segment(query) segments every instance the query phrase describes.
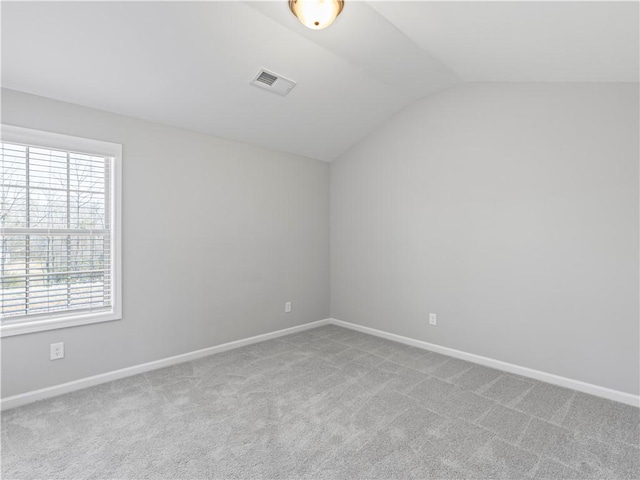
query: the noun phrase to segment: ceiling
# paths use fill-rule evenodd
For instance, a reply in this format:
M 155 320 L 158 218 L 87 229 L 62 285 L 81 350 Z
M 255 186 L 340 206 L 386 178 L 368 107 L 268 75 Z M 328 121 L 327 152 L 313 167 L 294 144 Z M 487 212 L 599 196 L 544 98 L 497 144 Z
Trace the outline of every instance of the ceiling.
M 463 82 L 639 82 L 639 2 L 577 1 L 449 2 L 368 2 L 347 0 L 343 13 L 328 30 L 312 31 L 302 26 L 289 11 L 286 0 L 256 2 L 2 2 L 2 87 L 13 89 L 327 161 L 336 158 L 396 112 L 421 97 Z M 262 67 L 299 82 L 286 98 L 248 84 Z

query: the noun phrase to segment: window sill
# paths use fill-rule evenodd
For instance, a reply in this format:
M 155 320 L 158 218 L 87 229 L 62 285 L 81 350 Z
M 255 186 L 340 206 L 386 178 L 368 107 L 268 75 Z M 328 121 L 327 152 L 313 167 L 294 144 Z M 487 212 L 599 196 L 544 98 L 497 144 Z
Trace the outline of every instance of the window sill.
M 109 312 L 102 312 L 89 314 L 77 315 L 59 316 L 4 325 L 0 326 L 0 337 L 5 337 L 32 333 L 84 325 L 119 320 L 123 317 L 118 313 L 107 311 Z

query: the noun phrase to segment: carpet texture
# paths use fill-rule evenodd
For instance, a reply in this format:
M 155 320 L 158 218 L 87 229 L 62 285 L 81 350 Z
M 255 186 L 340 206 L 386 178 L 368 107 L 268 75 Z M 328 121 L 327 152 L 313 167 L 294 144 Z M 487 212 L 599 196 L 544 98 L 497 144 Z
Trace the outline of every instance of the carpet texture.
M 639 409 L 334 326 L 326 326 L 105 384 L 4 412 L 2 416 L 2 479 L 84 479 L 89 478 L 162 479 L 391 479 L 432 478 L 455 479 L 640 479 Z

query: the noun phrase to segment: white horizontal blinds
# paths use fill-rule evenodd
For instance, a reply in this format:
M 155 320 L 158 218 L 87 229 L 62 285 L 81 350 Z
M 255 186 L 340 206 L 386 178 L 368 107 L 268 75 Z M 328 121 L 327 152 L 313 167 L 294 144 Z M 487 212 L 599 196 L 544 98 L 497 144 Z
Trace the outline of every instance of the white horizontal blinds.
M 0 311 L 4 323 L 59 312 L 101 311 L 112 307 L 112 295 L 109 194 L 110 184 L 111 159 L 107 157 L 8 143 L 0 143 L 0 252 L 0 273 L 1 279 Z

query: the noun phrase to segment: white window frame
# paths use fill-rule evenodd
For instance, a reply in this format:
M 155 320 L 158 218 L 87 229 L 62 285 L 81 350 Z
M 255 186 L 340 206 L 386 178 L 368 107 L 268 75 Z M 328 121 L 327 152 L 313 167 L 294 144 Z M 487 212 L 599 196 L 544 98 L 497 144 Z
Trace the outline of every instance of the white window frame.
M 3 143 L 11 143 L 97 155 L 111 158 L 111 178 L 110 193 L 111 207 L 110 211 L 111 219 L 111 254 L 112 304 L 110 309 L 105 311 L 90 313 L 55 312 L 30 319 L 28 317 L 0 326 L 0 337 L 10 336 L 102 322 L 122 319 L 122 268 L 121 259 L 122 175 L 122 145 L 113 143 L 43 131 L 3 124 L 0 128 L 0 137 Z

